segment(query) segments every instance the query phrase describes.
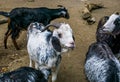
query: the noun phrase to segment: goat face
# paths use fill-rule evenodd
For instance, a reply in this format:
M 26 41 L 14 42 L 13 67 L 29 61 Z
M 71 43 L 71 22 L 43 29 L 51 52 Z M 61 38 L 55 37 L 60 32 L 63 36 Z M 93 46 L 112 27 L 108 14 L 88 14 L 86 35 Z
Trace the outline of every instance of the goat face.
M 59 15 L 60 13 L 60 17 L 65 17 L 63 18 L 69 19 L 70 17 L 68 11 L 65 7 L 61 7 L 63 8 L 60 8 L 61 13 L 60 11 Z
M 69 48 L 73 49 L 75 46 L 75 44 L 72 30 L 69 24 L 61 23 L 61 24 L 59 28 L 54 30 L 53 32 L 53 36 L 57 37 L 59 40 L 62 47 L 65 48 L 69 49 Z
M 120 15 L 115 13 L 116 14 L 112 14 L 107 21 L 103 26 L 103 31 L 106 32 L 112 33 L 113 32 L 117 32 L 118 30 L 119 28 L 120 30 Z
M 29 32 L 27 33 L 32 32 L 30 33 L 34 32 L 38 32 L 39 31 L 40 32 L 44 27 L 45 26 L 41 23 L 33 22 L 35 23 L 31 23 L 29 26 L 28 30 Z M 33 31 L 34 30 L 36 31 Z

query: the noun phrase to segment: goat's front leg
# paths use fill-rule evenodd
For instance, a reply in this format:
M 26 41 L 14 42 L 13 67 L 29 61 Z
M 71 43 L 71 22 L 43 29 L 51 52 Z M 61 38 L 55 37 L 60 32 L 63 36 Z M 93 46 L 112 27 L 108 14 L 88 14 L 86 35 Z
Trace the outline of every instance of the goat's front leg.
M 35 68 L 38 69 L 38 65 L 35 61 Z
M 32 61 L 31 57 L 28 58 L 30 59 L 29 62 L 30 60 L 29 67 L 32 67 Z
M 52 82 L 55 82 L 57 78 L 57 76 L 60 66 L 60 64 L 58 64 L 56 68 L 55 69 L 54 71 L 53 69 L 52 76 Z
M 16 50 L 20 50 L 15 39 L 12 39 L 14 45 L 16 49 Z

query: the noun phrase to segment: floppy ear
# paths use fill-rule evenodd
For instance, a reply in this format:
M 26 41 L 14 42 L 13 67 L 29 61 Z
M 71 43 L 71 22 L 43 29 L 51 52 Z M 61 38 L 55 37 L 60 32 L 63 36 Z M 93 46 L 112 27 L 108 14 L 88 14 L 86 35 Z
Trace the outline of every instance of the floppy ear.
M 119 12 L 115 12 L 115 14 L 119 15 Z
M 52 37 L 52 44 L 55 50 L 59 52 L 61 52 L 61 47 L 59 39 L 55 37 Z

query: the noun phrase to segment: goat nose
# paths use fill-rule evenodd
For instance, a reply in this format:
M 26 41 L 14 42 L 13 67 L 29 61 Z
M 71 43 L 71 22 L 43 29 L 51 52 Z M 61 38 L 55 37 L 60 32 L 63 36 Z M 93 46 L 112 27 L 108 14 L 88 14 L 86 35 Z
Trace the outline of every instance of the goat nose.
M 99 32 L 102 33 L 105 31 L 102 29 L 100 29 Z
M 69 43 L 71 44 L 71 48 L 74 48 L 75 47 L 75 43 L 73 42 Z
M 74 42 L 69 43 L 72 45 L 74 45 Z
M 104 26 L 98 31 L 101 33 L 105 33 L 105 27 Z
M 102 30 L 106 29 L 106 26 L 102 26 L 101 30 Z

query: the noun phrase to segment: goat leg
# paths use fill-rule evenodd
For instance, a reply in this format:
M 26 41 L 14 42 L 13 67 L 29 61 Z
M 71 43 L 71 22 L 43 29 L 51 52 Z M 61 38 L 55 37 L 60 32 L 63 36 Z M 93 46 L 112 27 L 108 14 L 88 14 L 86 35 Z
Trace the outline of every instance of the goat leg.
M 58 72 L 60 67 L 60 62 L 55 69 L 54 71 L 53 69 L 52 76 L 52 82 L 55 82 L 56 81 Z
M 35 62 L 35 68 L 38 69 L 38 64 L 39 63 Z
M 5 35 L 4 40 L 4 46 L 6 50 L 7 48 L 7 40 L 10 35 L 11 35 L 12 31 L 10 30 L 8 30 Z
M 16 39 L 12 39 L 14 45 L 16 49 L 16 50 L 20 50 L 17 44 Z
M 5 35 L 4 40 L 4 46 L 6 50 L 7 48 L 7 41 L 8 37 L 9 36 Z
M 29 67 L 32 67 L 32 61 L 31 57 L 29 57 L 30 59 Z

